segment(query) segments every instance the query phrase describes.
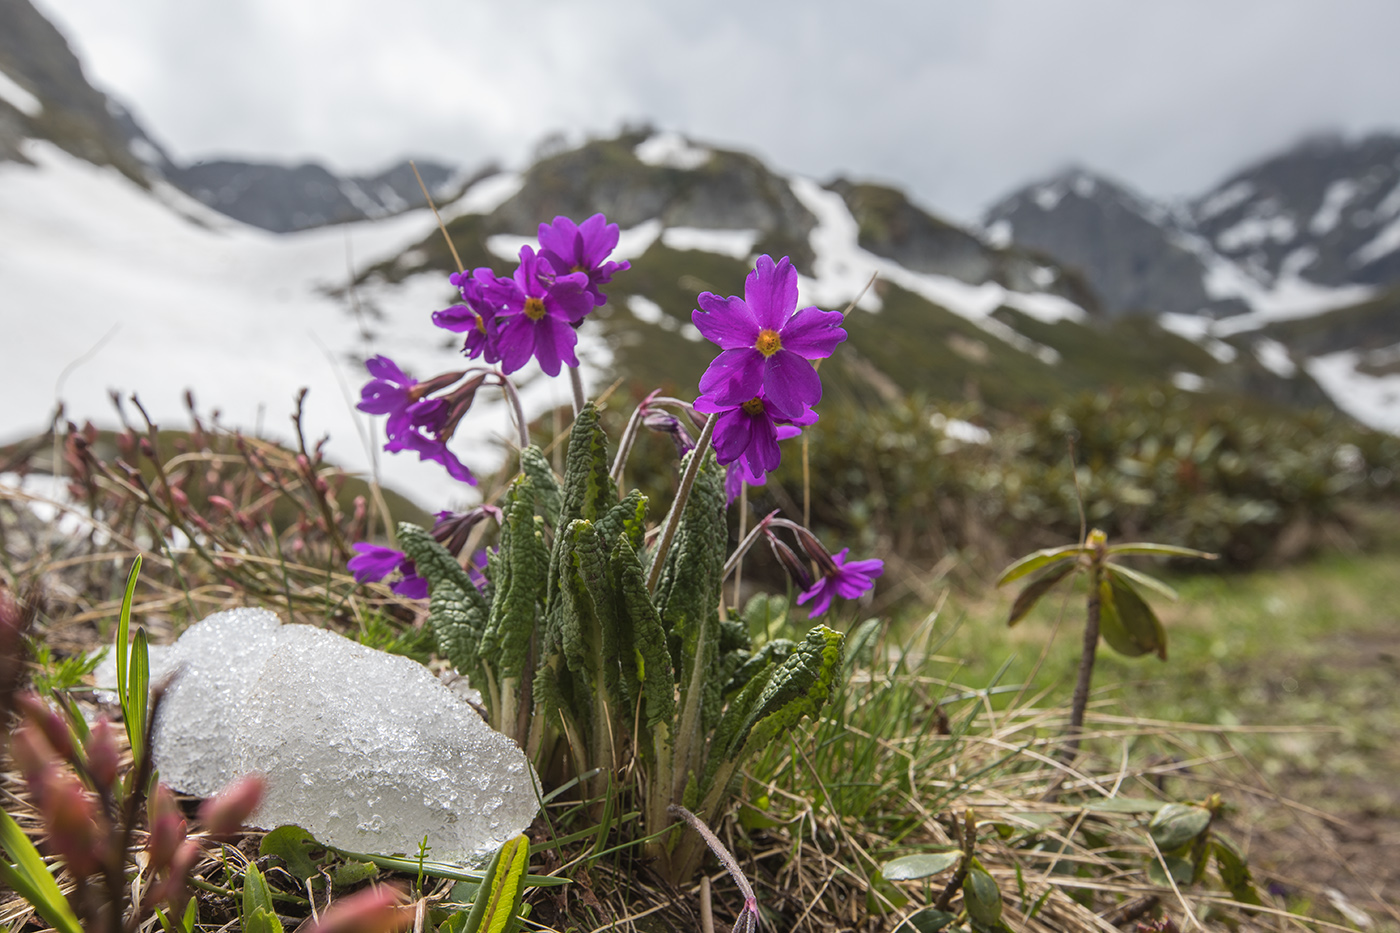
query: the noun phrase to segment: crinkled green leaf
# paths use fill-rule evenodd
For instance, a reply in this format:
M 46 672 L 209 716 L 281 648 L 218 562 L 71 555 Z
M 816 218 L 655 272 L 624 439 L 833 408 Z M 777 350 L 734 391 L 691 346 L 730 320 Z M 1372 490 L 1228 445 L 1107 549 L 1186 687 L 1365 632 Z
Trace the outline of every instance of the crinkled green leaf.
M 520 454 L 522 471 L 530 478 L 536 511 L 543 516 L 551 528 L 557 528 L 562 504 L 561 492 L 555 475 L 548 461 L 537 446 L 531 445 L 521 450 Z
M 1075 564 L 1068 564 L 1055 567 L 1028 583 L 1017 596 L 1010 611 L 1008 619 L 1008 626 L 1012 626 L 1025 617 L 1044 595 L 1075 569 Z
M 570 435 L 565 470 L 561 507 L 555 527 L 565 527 L 574 520 L 596 521 L 617 503 L 616 487 L 610 476 L 607 455 L 607 439 L 599 423 L 599 412 L 591 401 L 579 412 Z
M 798 644 L 790 639 L 774 639 L 761 647 L 758 651 L 748 655 L 728 680 L 725 693 L 731 693 L 743 687 L 761 670 L 770 664 L 780 664 L 787 660 L 798 648 Z
M 646 528 L 646 521 L 649 503 L 647 497 L 637 490 L 632 490 L 623 500 L 612 507 L 596 523 L 599 536 L 608 548 L 612 547 L 619 536 L 625 536 L 634 551 L 639 551 L 643 544 Z
M 530 642 L 538 621 L 537 607 L 543 599 L 549 557 L 544 543 L 542 522 L 534 513 L 533 489 L 529 478 L 522 476 L 516 482 L 506 502 L 500 555 L 502 579 L 498 579 L 486 626 L 481 636 L 480 653 L 495 672 L 499 683 L 519 683 L 524 673 Z
M 1086 550 L 1084 546 L 1075 544 L 1036 551 L 1014 562 L 1003 570 L 996 582 L 998 587 L 1027 575 L 1041 568 L 1054 563 L 1074 558 Z
M 643 720 L 650 729 L 663 722 L 671 724 L 676 710 L 674 671 L 665 631 L 646 587 L 646 575 L 635 550 L 626 536 L 620 536 L 615 543 L 611 557 L 611 567 L 615 590 L 618 596 L 618 627 L 624 686 L 624 698 L 629 706 L 635 703 L 636 695 L 641 693 L 645 707 Z
M 478 665 L 480 641 L 488 620 L 490 607 L 456 559 L 425 530 L 409 523 L 400 523 L 398 530 L 398 540 L 406 555 L 413 560 L 418 574 L 429 582 L 429 622 L 437 639 L 438 651 L 447 658 L 458 672 L 469 675 L 475 672 Z

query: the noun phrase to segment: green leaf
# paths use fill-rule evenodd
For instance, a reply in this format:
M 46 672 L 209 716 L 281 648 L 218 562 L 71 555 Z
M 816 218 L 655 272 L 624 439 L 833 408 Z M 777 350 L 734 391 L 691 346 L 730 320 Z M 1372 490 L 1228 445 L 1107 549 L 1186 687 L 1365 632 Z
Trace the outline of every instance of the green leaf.
M 759 593 L 750 598 L 744 607 L 741 616 L 743 623 L 750 632 L 757 632 L 771 637 L 782 628 L 787 619 L 789 608 L 788 600 L 784 595 Z
M 243 884 L 242 901 L 243 913 L 245 917 L 251 917 L 260 909 L 275 913 L 270 890 L 262 874 L 254 863 L 249 862 L 246 867 Z
M 325 848 L 305 830 L 295 825 L 286 825 L 275 829 L 264 836 L 259 848 L 259 854 L 276 856 L 282 860 L 291 874 L 303 881 L 318 874 L 319 863 L 325 860 Z M 312 853 L 321 853 L 313 858 Z
M 1119 578 L 1114 568 L 1106 568 L 1106 574 L 1109 580 L 1115 606 L 1123 627 L 1130 639 L 1138 646 L 1144 649 L 1143 653 L 1154 652 L 1164 661 L 1167 657 L 1167 641 L 1164 628 L 1151 608 L 1130 584 Z
M 129 708 L 132 719 L 126 723 L 129 734 L 134 729 L 137 740 L 132 746 L 134 758 L 138 760 L 149 752 L 145 747 L 150 680 L 149 673 L 149 659 L 147 635 L 143 627 L 138 628 L 132 642 L 128 678 Z
M 519 683 L 524 673 L 530 641 L 538 622 L 538 608 L 545 595 L 549 558 L 544 542 L 542 525 L 535 517 L 530 480 L 523 476 L 516 481 L 507 502 L 500 556 L 504 573 L 504 579 L 498 579 L 486 627 L 482 634 L 479 649 L 481 657 L 494 671 L 498 683 Z
M 6 854 L 6 858 L 0 861 L 0 880 L 26 900 L 50 925 L 64 933 L 83 933 L 82 926 L 43 861 L 41 855 L 13 819 L 0 809 L 0 845 Z
M 671 724 L 676 710 L 674 672 L 666 634 L 646 586 L 646 575 L 637 554 L 627 537 L 621 535 L 614 546 L 610 562 L 614 586 L 618 596 L 618 628 L 625 698 L 630 706 L 641 694 L 645 708 L 642 720 L 651 730 L 661 723 Z
M 1165 805 L 1161 802 L 1142 798 L 1118 797 L 1098 798 L 1081 802 L 1077 805 L 1090 812 L 1121 813 L 1133 814 L 1138 813 L 1155 813 Z
M 940 933 L 947 928 L 957 919 L 957 915 L 929 907 L 919 910 L 906 919 L 900 926 L 896 928 L 896 933 Z
M 358 884 L 375 876 L 378 872 L 378 868 L 373 862 L 365 861 L 349 860 L 337 864 L 330 872 L 331 883 L 336 887 L 348 887 Z
M 999 587 L 1029 574 L 1048 565 L 1077 557 L 1080 553 L 1087 553 L 1087 549 L 1082 545 L 1077 544 L 1036 551 L 1014 562 L 1002 571 L 995 584 Z
M 1161 808 L 1148 825 L 1149 834 L 1164 853 L 1172 852 L 1185 846 L 1206 830 L 1211 821 L 1211 811 L 1203 807 L 1188 804 L 1172 803 Z
M 1237 902 L 1245 904 L 1262 905 L 1260 897 L 1253 883 L 1252 875 L 1245 861 L 1228 841 L 1218 836 L 1213 841 L 1213 850 L 1222 882 Z
M 463 933 L 511 933 L 519 925 L 520 911 L 529 856 L 529 841 L 523 834 L 506 842 L 493 857 L 485 872 L 485 876 L 465 925 Z
M 613 547 L 618 537 L 625 536 L 634 550 L 640 550 L 643 546 L 646 528 L 646 520 L 649 503 L 647 497 L 637 490 L 632 490 L 623 500 L 608 510 L 596 524 L 599 537 L 609 549 Z
M 1150 575 L 1116 563 L 1107 563 L 1104 568 L 1113 573 L 1121 575 L 1134 583 L 1152 590 L 1174 601 L 1178 599 L 1178 594 L 1174 589 L 1164 582 Z
M 599 412 L 591 401 L 579 412 L 570 435 L 565 471 L 562 501 L 555 527 L 565 527 L 574 520 L 597 521 L 606 511 L 617 503 L 616 487 L 610 475 L 607 453 L 607 439 L 599 423 Z
M 428 581 L 430 590 L 429 620 L 437 640 L 438 651 L 448 659 L 459 673 L 472 674 L 477 669 L 481 635 L 485 628 L 490 607 L 455 558 L 424 529 L 408 523 L 401 523 L 398 528 L 398 540 L 406 555 L 413 560 L 418 574 Z
M 1126 626 L 1120 614 L 1115 598 L 1117 594 L 1110 579 L 1106 576 L 1099 581 L 1099 611 L 1100 633 L 1106 643 L 1120 654 L 1129 657 L 1137 657 L 1155 650 L 1156 644 L 1142 644 Z
M 531 445 L 520 451 L 521 469 L 530 480 L 535 508 L 545 519 L 551 528 L 557 528 L 562 504 L 561 492 L 555 475 L 548 461 L 537 446 Z
M 1000 922 L 1003 907 L 1001 894 L 994 878 L 980 866 L 973 865 L 968 871 L 963 883 L 964 905 L 970 919 L 985 926 L 994 926 Z
M 880 872 L 887 880 L 894 881 L 918 880 L 936 875 L 957 865 L 962 857 L 962 853 L 958 851 L 909 855 L 894 859 L 881 866 Z
M 1012 606 L 1008 619 L 1008 626 L 1013 626 L 1028 614 L 1038 601 L 1057 584 L 1075 569 L 1075 563 L 1053 568 L 1029 583 L 1017 596 Z
M 782 664 L 798 649 L 798 644 L 789 639 L 779 638 L 768 642 L 744 660 L 728 680 L 725 690 L 727 694 L 740 690 L 759 672 L 771 664 Z
M 1108 546 L 1105 551 L 1109 556 L 1122 554 L 1137 555 L 1149 555 L 1194 558 L 1212 560 L 1217 559 L 1219 555 L 1190 548 L 1171 545 L 1141 542 Z
M 1164 855 L 1163 859 L 1171 873 L 1171 878 L 1179 885 L 1191 884 L 1194 874 L 1194 867 L 1189 860 L 1178 856 Z M 1149 863 L 1147 867 L 1148 878 L 1155 884 L 1165 887 L 1170 887 L 1166 872 L 1162 869 L 1162 862 L 1154 858 Z
M 259 908 L 251 914 L 245 914 L 242 927 L 243 933 L 283 933 L 284 928 L 280 920 L 273 911 L 263 908 Z
M 133 731 L 133 720 L 128 685 L 129 643 L 129 633 L 131 610 L 137 581 L 142 563 L 141 555 L 137 554 L 129 572 L 122 602 L 115 639 L 117 686 L 118 699 L 122 709 L 124 721 L 130 745 L 133 749 L 140 748 L 140 736 Z

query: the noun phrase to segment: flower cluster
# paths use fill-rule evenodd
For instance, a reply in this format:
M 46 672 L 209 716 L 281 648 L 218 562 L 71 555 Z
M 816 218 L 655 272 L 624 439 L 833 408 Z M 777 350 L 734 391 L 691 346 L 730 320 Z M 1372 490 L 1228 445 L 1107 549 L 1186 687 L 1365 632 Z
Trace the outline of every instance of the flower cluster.
M 416 566 L 403 552 L 387 547 L 366 542 L 359 542 L 352 545 L 357 555 L 348 561 L 347 566 L 357 582 L 378 582 L 395 574 L 400 576 L 389 588 L 396 594 L 411 599 L 426 599 L 429 595 L 428 582 L 417 574 Z M 444 511 L 436 513 L 432 536 L 455 556 L 459 555 L 468 541 L 475 526 L 485 519 L 493 519 L 499 526 L 503 517 L 500 508 L 490 505 L 481 505 L 460 513 Z M 470 571 L 473 581 L 479 588 L 485 585 L 479 569 L 485 566 L 485 552 L 479 551 L 473 555 Z
M 700 380 L 701 395 L 694 404 L 697 410 L 717 417 L 713 443 L 720 464 L 736 464 L 730 479 L 757 484 L 780 463 L 778 439 L 797 435 L 801 427 L 815 423 L 817 416 L 812 410 L 822 397 L 821 381 L 811 361 L 828 357 L 846 337 L 842 314 L 809 307 L 797 311 L 798 287 L 796 270 L 787 256 L 777 263 L 764 254 L 745 280 L 745 296 L 722 298 L 709 292 L 701 293 L 691 319 L 703 335 L 722 349 Z
M 756 530 L 762 533 L 778 561 L 800 592 L 796 602 L 801 605 L 811 602 L 810 616 L 815 617 L 825 613 L 836 596 L 854 600 L 873 588 L 875 579 L 883 574 L 884 565 L 882 560 L 847 561 L 848 547 L 832 555 L 809 529 L 792 521 L 776 518 L 774 513 L 765 518 Z M 776 534 L 778 527 L 786 528 L 793 533 L 805 561 Z M 815 580 L 811 568 L 817 570 Z
M 434 313 L 433 321 L 439 327 L 466 335 L 463 354 L 499 366 L 506 375 L 521 369 L 533 356 L 547 375 L 558 376 L 562 365 L 579 366 L 575 353 L 576 329 L 592 309 L 607 302 L 599 286 L 609 283 L 614 273 L 630 268 L 630 263 L 607 260 L 619 240 L 619 228 L 597 213 L 579 225 L 562 215 L 538 227 L 539 252 L 528 245 L 522 247 L 518 267 L 510 278 L 498 276 L 487 266 L 450 276 L 465 302 Z

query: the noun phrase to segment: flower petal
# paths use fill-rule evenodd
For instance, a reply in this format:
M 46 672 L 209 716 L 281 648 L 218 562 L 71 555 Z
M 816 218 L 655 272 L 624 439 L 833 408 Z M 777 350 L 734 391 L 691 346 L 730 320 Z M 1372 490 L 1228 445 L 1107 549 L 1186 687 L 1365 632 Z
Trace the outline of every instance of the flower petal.
M 778 413 L 782 419 L 795 421 L 804 415 L 805 410 L 817 404 L 821 400 L 822 390 L 820 378 L 812 365 L 801 357 L 784 349 L 779 351 L 767 359 L 762 380 L 766 400 Z
M 775 265 L 771 257 L 762 254 L 757 260 L 754 270 L 747 276 L 745 284 L 745 300 L 760 328 L 779 330 L 796 306 L 798 293 L 797 273 L 789 258 L 785 257 Z
M 467 331 L 476 327 L 478 316 L 476 311 L 465 305 L 456 305 L 432 313 L 432 320 L 435 326 L 458 333 Z
M 738 459 L 749 447 L 753 432 L 753 421 L 740 410 L 734 409 L 714 416 L 719 419 L 716 425 L 713 442 L 718 462 L 723 465 L 731 463 Z
M 702 293 L 697 299 L 703 310 L 693 310 L 692 322 L 705 338 L 725 349 L 754 348 L 761 329 L 746 304 L 735 295 L 723 300 L 710 293 Z
M 763 357 L 760 352 L 752 348 L 736 349 L 723 350 L 710 365 L 700 379 L 699 387 L 703 394 L 712 395 L 717 402 L 724 405 L 738 405 L 759 395 L 764 383 Z
M 845 317 L 838 311 L 823 311 L 815 307 L 808 307 L 799 311 L 785 324 L 780 333 L 783 348 L 809 360 L 829 357 L 837 345 L 847 339 L 847 333 L 841 325 Z

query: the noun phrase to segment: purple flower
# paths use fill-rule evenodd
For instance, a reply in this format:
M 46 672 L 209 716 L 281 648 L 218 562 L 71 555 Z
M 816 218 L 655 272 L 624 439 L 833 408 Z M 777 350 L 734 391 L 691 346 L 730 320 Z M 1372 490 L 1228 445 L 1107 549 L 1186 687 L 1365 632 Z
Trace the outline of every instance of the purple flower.
M 416 567 L 403 553 L 389 548 L 364 542 L 359 542 L 351 545 L 358 555 L 348 561 L 347 566 L 357 582 L 377 582 L 398 571 L 402 578 L 391 586 L 391 591 L 406 598 L 421 599 L 428 597 L 428 582 L 416 574 Z
M 883 561 L 875 559 L 846 563 L 846 556 L 850 548 L 844 548 L 831 557 L 836 568 L 827 572 L 812 587 L 801 594 L 796 601 L 800 605 L 812 601 L 811 618 L 820 615 L 829 608 L 833 598 L 838 595 L 847 599 L 854 599 L 873 588 L 875 578 L 883 573 Z
M 736 460 L 728 464 L 726 474 L 726 486 L 727 504 L 731 504 L 739 497 L 742 484 L 746 483 L 751 486 L 763 486 L 766 482 L 767 471 L 755 469 L 747 456 L 742 455 Z M 800 435 L 801 429 L 795 425 L 775 424 L 776 441 L 786 440 Z
M 713 444 L 718 462 L 723 466 L 743 459 L 747 475 L 763 475 L 776 469 L 781 460 L 778 445 L 778 420 L 804 426 L 817 422 L 817 415 L 809 409 L 792 418 L 781 416 L 770 405 L 765 397 L 754 397 L 736 406 L 719 405 L 711 396 L 702 396 L 695 401 L 694 410 L 712 414 L 718 419 L 713 435 Z
M 410 450 L 418 452 L 420 460 L 439 462 L 453 478 L 471 485 L 476 485 L 477 481 L 469 469 L 445 445 L 450 435 L 445 429 L 451 408 L 445 399 L 437 398 L 420 402 L 410 408 L 410 415 L 414 420 L 413 429 L 404 431 L 386 443 L 384 450 L 391 452 Z M 433 436 L 424 435 L 421 430 L 428 430 Z
M 586 289 L 596 306 L 604 305 L 607 300 L 598 287 L 609 283 L 613 274 L 630 268 L 630 262 L 606 261 L 608 255 L 616 248 L 619 238 L 618 224 L 608 224 L 602 213 L 597 213 L 578 225 L 565 216 L 556 216 L 551 224 L 540 224 L 538 231 L 539 253 L 558 277 L 581 272 L 587 275 Z
M 432 320 L 436 326 L 458 333 L 467 332 L 463 352 L 469 358 L 482 358 L 491 365 L 500 361 L 500 355 L 496 345 L 497 335 L 497 317 L 502 307 L 492 302 L 489 292 L 496 291 L 496 277 L 490 268 L 482 267 L 470 273 L 453 273 L 449 279 L 459 290 L 465 302 L 433 313 Z
M 770 256 L 762 255 L 745 281 L 745 296 L 722 298 L 706 291 L 697 298 L 702 310 L 693 311 L 692 321 L 704 336 L 723 349 L 700 379 L 700 390 L 721 406 L 738 406 L 759 395 L 786 420 L 795 420 L 821 399 L 821 380 L 809 361 L 827 357 L 847 337 L 840 312 L 825 312 L 811 306 L 797 312 L 797 273 L 787 256 L 775 265 Z
M 387 414 L 386 432 L 391 438 L 408 429 L 411 417 L 407 411 L 421 396 L 413 390 L 418 386 L 417 380 L 407 376 L 391 359 L 377 354 L 366 361 L 365 366 L 374 378 L 361 389 L 361 400 L 356 406 L 359 410 L 374 414 Z
M 491 301 L 499 298 L 503 307 L 496 343 L 503 372 L 509 374 L 521 368 L 533 355 L 546 375 L 557 376 L 563 363 L 576 367 L 579 363 L 573 351 L 578 338 L 572 325 L 581 321 L 594 306 L 590 293 L 585 290 L 589 277 L 582 272 L 548 277 L 549 267 L 540 262 L 540 258 L 528 245 L 521 248 L 520 263 L 512 278 L 497 278 L 493 286 L 484 290 Z

